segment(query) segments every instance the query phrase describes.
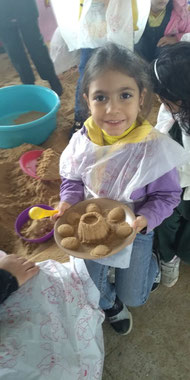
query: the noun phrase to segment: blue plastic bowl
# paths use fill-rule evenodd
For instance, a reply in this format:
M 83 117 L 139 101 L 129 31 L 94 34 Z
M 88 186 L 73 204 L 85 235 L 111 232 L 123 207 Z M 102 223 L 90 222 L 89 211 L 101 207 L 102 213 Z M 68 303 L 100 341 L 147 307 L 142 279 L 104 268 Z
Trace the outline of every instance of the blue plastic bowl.
M 56 127 L 56 120 L 57 112 L 60 106 L 60 101 L 58 95 L 53 91 L 45 87 L 33 85 L 16 85 L 14 86 L 4 87 L 0 89 L 0 148 L 12 148 L 20 145 L 24 143 L 28 143 L 36 145 L 42 144 L 46 140 Z M 22 114 L 27 113 L 33 111 L 39 111 L 47 114 L 38 119 L 30 122 L 18 125 L 14 124 L 14 120 Z

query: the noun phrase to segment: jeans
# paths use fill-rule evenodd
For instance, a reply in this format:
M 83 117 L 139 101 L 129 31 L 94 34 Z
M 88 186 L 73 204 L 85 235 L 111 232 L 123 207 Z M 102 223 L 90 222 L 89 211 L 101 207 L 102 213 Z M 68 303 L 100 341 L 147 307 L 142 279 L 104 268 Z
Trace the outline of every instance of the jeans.
M 152 255 L 153 232 L 150 232 L 145 235 L 138 233 L 134 241 L 131 257 L 130 267 L 125 269 L 115 268 L 115 284 L 109 284 L 108 275 L 109 266 L 102 265 L 90 260 L 85 260 L 85 264 L 92 279 L 100 292 L 100 307 L 105 310 L 111 308 L 115 302 L 116 294 L 122 302 L 128 306 L 139 306 L 144 304 L 147 300 L 156 276 L 159 271 L 158 265 L 156 257 Z
M 79 73 L 80 75 L 77 84 L 75 98 L 75 120 L 84 122 L 87 119 L 88 115 L 86 111 L 83 108 L 81 104 L 81 96 L 82 98 L 81 89 L 81 83 L 84 73 L 86 64 L 94 51 L 94 49 L 88 48 L 83 48 L 82 50 L 81 48 L 80 56 Z

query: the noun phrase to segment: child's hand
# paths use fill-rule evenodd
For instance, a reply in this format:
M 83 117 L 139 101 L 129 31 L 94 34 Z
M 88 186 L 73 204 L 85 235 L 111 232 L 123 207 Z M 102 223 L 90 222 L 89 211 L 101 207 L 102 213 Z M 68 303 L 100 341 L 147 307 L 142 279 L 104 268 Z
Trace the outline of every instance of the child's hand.
M 158 41 L 157 46 L 158 47 L 162 47 L 167 45 L 174 44 L 178 42 L 178 40 L 176 36 L 164 36 Z
M 66 202 L 59 202 L 59 204 L 57 208 L 59 211 L 59 212 L 52 216 L 51 219 L 51 220 L 55 222 L 59 217 L 63 215 L 66 210 L 71 207 L 71 204 L 70 204 Z
M 4 269 L 17 279 L 19 286 L 23 285 L 26 282 L 39 272 L 39 268 L 36 264 L 31 261 L 28 260 L 23 257 L 20 257 L 13 254 L 9 255 L 7 255 L 1 258 L 0 259 L 0 269 Z
M 133 222 L 131 226 L 133 227 L 136 233 L 140 232 L 142 230 L 146 227 L 148 223 L 147 219 L 143 216 L 137 216 L 134 222 Z

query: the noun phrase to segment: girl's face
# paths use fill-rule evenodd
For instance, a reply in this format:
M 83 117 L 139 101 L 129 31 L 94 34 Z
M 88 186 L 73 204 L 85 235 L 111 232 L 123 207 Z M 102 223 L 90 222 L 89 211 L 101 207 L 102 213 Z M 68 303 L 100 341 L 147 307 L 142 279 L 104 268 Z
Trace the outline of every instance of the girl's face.
M 169 1 L 170 0 L 151 0 L 151 8 L 152 12 L 156 13 L 160 13 L 161 11 L 165 9 Z
M 144 97 L 146 90 L 143 90 L 141 95 L 137 84 L 135 80 L 127 75 L 118 71 L 109 70 L 103 73 L 90 83 L 88 96 L 85 94 L 83 95 L 87 103 L 93 119 L 96 124 L 107 133 L 112 136 L 119 136 L 125 132 L 136 121 L 140 108 L 143 103 Z

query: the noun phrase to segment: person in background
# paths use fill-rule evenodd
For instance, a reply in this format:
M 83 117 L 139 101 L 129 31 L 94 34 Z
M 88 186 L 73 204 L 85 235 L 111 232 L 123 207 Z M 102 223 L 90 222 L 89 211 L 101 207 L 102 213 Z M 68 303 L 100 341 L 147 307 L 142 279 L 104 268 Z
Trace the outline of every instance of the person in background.
M 90 275 L 100 292 L 100 306 L 104 311 L 112 327 L 118 334 L 125 335 L 131 331 L 132 325 L 132 316 L 126 306 L 139 306 L 145 303 L 151 291 L 159 281 L 159 268 L 157 259 L 152 252 L 153 234 L 153 229 L 171 214 L 180 201 L 181 190 L 177 171 L 175 167 L 186 161 L 189 157 L 182 147 L 168 137 L 152 128 L 146 119 L 150 107 L 151 87 L 148 67 L 140 58 L 131 51 L 115 44 L 110 43 L 101 48 L 97 49 L 87 63 L 82 83 L 83 97 L 91 115 L 85 122 L 81 130 L 75 133 L 60 158 L 60 173 L 62 180 L 60 195 L 61 199 L 55 219 L 60 216 L 72 205 L 84 199 L 103 197 L 117 200 L 126 204 L 133 209 L 136 217 L 132 224 L 135 233 L 130 244 L 121 251 L 109 257 L 95 260 L 84 260 Z M 110 283 L 109 278 L 110 268 L 115 268 L 115 284 Z
M 156 128 L 163 133 L 168 133 L 176 141 L 183 146 L 186 151 L 190 153 L 190 58 L 190 42 L 181 42 L 164 48 L 158 58 L 151 65 L 154 90 L 159 97 L 162 103 L 158 116 Z M 162 273 L 161 280 L 164 285 L 171 288 L 178 281 L 180 260 L 190 264 L 190 170 L 190 159 L 188 163 L 179 168 L 180 183 L 183 190 L 180 203 L 169 218 L 165 219 L 160 226 L 156 228 L 156 235 L 155 246 L 159 253 L 161 258 L 161 269 Z
M 87 118 L 88 114 L 81 106 L 80 97 L 81 99 L 81 83 L 84 73 L 86 64 L 94 51 L 94 47 L 92 47 L 92 43 L 89 38 L 89 48 L 80 48 L 80 61 L 78 69 L 79 71 L 79 77 L 76 88 L 75 99 L 75 111 L 74 118 L 75 120 L 70 133 L 70 137 L 75 132 L 82 127 L 84 122 Z M 97 1 L 92 1 L 92 5 L 88 12 L 93 14 L 93 6 L 94 8 L 94 15 L 98 15 L 97 21 L 100 22 L 101 20 L 101 25 L 97 25 L 97 30 L 93 29 L 93 25 L 86 33 L 94 33 L 94 36 L 92 37 L 92 41 L 97 39 L 97 43 L 96 47 L 102 46 L 105 42 L 105 40 L 101 38 L 104 33 L 103 26 L 106 31 L 106 25 L 107 21 L 106 14 L 110 0 L 101 0 L 99 5 Z M 138 13 L 136 0 L 123 0 L 131 3 L 132 13 L 133 22 L 128 24 L 128 30 L 125 31 L 126 35 L 126 40 L 125 44 L 120 40 L 121 45 L 133 49 L 133 31 L 138 30 L 137 23 Z M 116 41 L 112 40 L 114 42 L 119 42 L 119 38 L 121 38 L 123 30 L 122 20 L 120 20 L 121 24 L 119 32 L 115 31 L 115 37 Z M 80 0 L 80 11 L 79 17 L 81 17 L 85 0 Z M 119 24 L 117 20 L 117 14 L 114 20 L 110 22 L 114 22 L 117 28 Z M 88 17 L 89 17 L 87 12 L 86 20 L 88 21 Z M 108 30 L 111 27 L 107 23 Z M 87 25 L 90 24 L 90 20 L 89 23 L 87 21 Z M 102 32 L 101 30 L 101 26 L 102 24 Z M 98 39 L 97 34 L 99 34 Z M 107 37 L 109 41 L 109 37 Z M 122 1 L 119 2 L 122 3 Z
M 4 302 L 6 298 L 7 298 L 22 285 L 30 279 L 39 272 L 39 267 L 32 262 L 22 257 L 17 256 L 13 254 L 7 255 L 2 251 L 0 251 L 0 303 Z
M 141 56 L 149 62 L 150 62 L 156 58 L 161 50 L 164 46 L 174 44 L 178 42 L 181 38 L 184 33 L 190 32 L 190 15 L 187 8 L 187 0 L 151 0 L 151 8 L 148 20 L 144 31 L 139 41 L 135 46 L 135 51 Z
M 28 58 L 26 48 L 41 78 L 48 81 L 52 89 L 60 96 L 63 94 L 63 89 L 60 81 L 55 72 L 53 64 L 49 55 L 48 49 L 44 42 L 38 26 L 38 12 L 35 0 L 0 0 L 0 39 L 9 56 L 11 61 L 18 73 L 23 84 L 35 84 L 35 77 Z

